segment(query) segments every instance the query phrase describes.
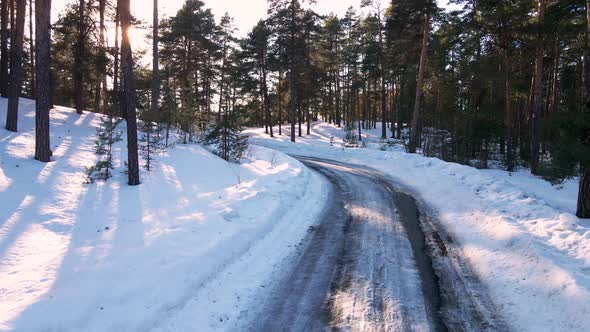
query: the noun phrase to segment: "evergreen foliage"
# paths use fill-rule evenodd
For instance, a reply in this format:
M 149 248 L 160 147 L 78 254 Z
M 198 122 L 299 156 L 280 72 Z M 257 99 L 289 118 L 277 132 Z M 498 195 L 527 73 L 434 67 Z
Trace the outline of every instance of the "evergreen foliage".
M 471 1 L 451 0 L 458 10 L 441 10 L 434 0 L 357 1 L 357 9 L 350 7 L 342 17 L 313 12 L 310 0 L 268 0 L 268 16 L 256 24 L 244 39 L 237 39 L 231 17 L 225 15 L 218 21 L 202 0 L 186 0 L 179 12 L 154 24 L 157 70 L 138 65 L 141 54 L 120 40 L 121 25 L 142 25 L 127 13 L 127 0 L 83 0 L 68 5 L 52 26 L 50 95 L 52 103 L 119 115 L 131 122 L 130 138 L 135 131 L 133 118 L 137 115 L 144 121 L 144 153 L 151 168 L 152 154 L 160 144 L 196 142 L 205 135 L 225 159 L 236 159 L 228 140 L 241 146 L 238 131 L 241 126 L 262 127 L 272 137 L 277 130 L 281 136 L 286 122 L 291 126 L 291 140 L 311 133 L 312 121 L 323 120 L 343 128 L 346 145 L 361 145 L 363 131 L 374 129 L 381 122 L 383 140 L 390 138 L 426 155 L 482 168 L 493 166 L 513 171 L 524 167 L 555 182 L 583 171 L 590 187 L 588 156 L 587 100 L 590 89 L 587 1 L 577 0 Z M 20 85 L 13 93 L 9 128 L 17 131 L 16 90 L 32 97 L 35 82 L 31 24 L 22 49 L 14 49 L 22 59 L 22 73 L 13 77 Z M 6 95 L 8 76 L 8 44 L 15 24 L 22 24 L 24 3 L 20 1 L 18 20 L 4 22 L 0 90 Z M 89 173 L 108 178 L 111 165 L 104 164 Z M 115 25 L 115 43 L 105 38 L 105 27 Z M 140 182 L 134 169 L 134 183 Z
M 248 148 L 248 137 L 241 134 L 241 128 L 237 123 L 238 115 L 226 115 L 223 116 L 222 124 L 212 127 L 210 130 L 204 137 L 204 144 L 212 147 L 212 152 L 228 162 L 239 163 L 244 154 Z
M 152 170 L 154 162 L 154 156 L 164 151 L 166 147 L 165 144 L 165 137 L 163 137 L 158 124 L 158 113 L 154 113 L 151 109 L 143 111 L 140 115 L 141 124 L 140 125 L 141 135 L 139 138 L 139 142 L 140 154 L 144 162 L 144 168 L 148 171 Z
M 343 141 L 344 147 L 355 147 L 353 148 L 359 147 L 359 140 L 357 134 L 357 127 L 355 123 L 354 122 L 350 122 L 344 127 L 345 133 Z
M 86 168 L 86 183 L 93 183 L 98 180 L 101 181 L 106 181 L 112 177 L 113 164 L 112 153 L 112 148 L 114 144 L 122 140 L 122 131 L 116 129 L 117 127 L 122 121 L 121 117 L 116 119 L 109 115 L 101 118 L 101 124 L 96 130 L 97 137 L 94 141 L 95 151 L 98 157 L 96 164 Z

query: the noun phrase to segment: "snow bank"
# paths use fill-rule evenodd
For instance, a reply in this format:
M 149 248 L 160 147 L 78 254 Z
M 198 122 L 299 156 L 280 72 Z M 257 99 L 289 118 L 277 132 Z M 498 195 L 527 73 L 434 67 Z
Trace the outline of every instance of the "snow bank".
M 327 185 L 295 160 L 279 152 L 253 146 L 242 165 L 229 164 L 196 145 L 179 145 L 157 158 L 153 172 L 142 171 L 142 186 L 127 187 L 122 164 L 126 157 L 125 140 L 115 145 L 114 150 L 116 169 L 113 178 L 105 183 L 84 185 L 84 167 L 91 166 L 96 157 L 93 152 L 94 129 L 100 122 L 99 115 L 89 113 L 79 116 L 69 109 L 59 108 L 51 113 L 53 162 L 45 164 L 34 161 L 34 103 L 24 99 L 20 113 L 19 134 L 0 129 L 0 297 L 0 330 L 31 331 L 143 331 L 158 327 L 165 330 L 222 329 L 240 324 L 235 318 L 250 306 L 254 292 L 270 278 L 272 271 L 305 235 L 310 223 L 322 211 Z M 6 118 L 6 100 L 0 99 L 0 119 Z
M 517 331 L 586 331 L 590 325 L 590 221 L 579 219 L 573 215 L 576 197 L 575 182 L 569 181 L 560 186 L 552 186 L 541 179 L 522 173 L 509 174 L 501 171 L 481 170 L 418 155 L 405 154 L 400 147 L 395 151 L 378 151 L 378 130 L 368 133 L 364 139 L 369 142 L 367 149 L 342 149 L 341 144 L 342 131 L 324 122 L 314 125 L 313 135 L 303 138 L 296 144 L 289 142 L 287 135 L 272 140 L 260 130 L 248 130 L 252 142 L 293 154 L 327 158 L 370 166 L 385 172 L 414 192 L 417 197 L 433 208 L 443 226 L 453 237 L 467 261 L 488 288 L 491 296 L 507 323 Z

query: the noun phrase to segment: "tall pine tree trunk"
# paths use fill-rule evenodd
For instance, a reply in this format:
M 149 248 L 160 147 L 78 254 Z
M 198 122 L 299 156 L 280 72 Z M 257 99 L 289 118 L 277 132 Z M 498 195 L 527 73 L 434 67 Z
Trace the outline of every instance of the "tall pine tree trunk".
M 510 78 L 511 66 L 509 54 L 509 44 L 507 36 L 504 42 L 503 59 L 505 90 L 505 107 L 506 147 L 506 169 L 510 172 L 514 171 L 515 165 L 513 130 L 514 125 L 513 122 L 513 116 L 511 107 L 512 93 L 511 76 Z
M 74 79 L 75 109 L 78 114 L 82 114 L 83 110 L 83 98 L 84 78 L 83 61 L 85 50 L 85 18 L 84 20 L 85 12 L 85 0 L 79 0 L 78 17 L 78 32 L 76 50 L 75 54 L 74 75 Z
M 335 78 L 335 104 L 336 118 L 336 122 L 338 127 L 341 127 L 342 123 L 341 103 L 341 99 L 340 76 L 339 69 L 336 69 L 334 74 Z
M 151 93 L 151 101 L 152 111 L 154 115 L 158 114 L 157 118 L 159 123 L 159 110 L 160 88 L 160 82 L 159 59 L 159 23 L 158 4 L 158 0 L 154 0 L 153 3 L 153 52 L 152 63 L 153 65 Z
M 0 21 L 1 19 L 0 28 L 0 93 L 2 97 L 8 97 L 8 91 L 9 71 L 8 73 L 9 59 L 8 42 L 9 36 L 8 31 L 9 19 L 8 2 L 11 0 L 1 0 L 0 7 Z
M 222 63 L 220 73 L 219 99 L 218 112 L 218 126 L 222 126 L 221 119 L 223 112 L 223 108 L 224 104 L 223 102 L 225 82 L 225 76 L 227 56 L 227 39 L 225 39 L 224 42 L 222 54 Z M 223 125 L 224 125 L 228 122 L 224 118 Z
M 279 69 L 278 83 L 277 83 L 276 87 L 277 91 L 278 107 L 278 117 L 279 131 L 279 135 L 282 136 L 282 98 L 281 89 L 280 87 L 282 83 L 283 73 L 281 69 Z
M 35 96 L 37 97 L 36 106 L 36 136 L 35 159 L 44 162 L 49 162 L 51 157 L 50 142 L 50 119 L 49 115 L 50 107 L 50 46 L 51 42 L 50 35 L 51 5 L 52 0 L 36 0 L 35 11 L 35 24 L 36 63 L 37 65 L 35 74 L 37 83 Z
M 101 103 L 103 98 L 102 94 L 101 96 L 103 85 L 103 77 L 104 67 L 98 62 L 96 69 L 98 75 L 96 79 L 95 85 L 94 98 L 94 112 L 98 113 L 102 111 Z M 104 24 L 104 13 L 106 4 L 105 3 L 106 0 L 99 0 L 99 53 L 100 57 L 106 56 L 105 47 Z
M 387 95 L 386 90 L 385 77 L 381 77 L 381 105 L 382 135 L 382 139 L 386 139 L 387 137 Z
M 269 130 L 270 137 L 274 137 L 272 116 L 269 102 L 268 89 L 267 81 L 266 58 L 266 52 L 267 51 L 263 52 L 262 67 L 262 83 L 264 106 L 266 115 L 267 123 Z
M 16 0 L 17 2 L 16 15 L 14 29 L 13 38 L 11 43 L 10 74 L 10 81 L 8 97 L 8 105 L 6 125 L 6 129 L 10 131 L 17 132 L 19 100 L 21 89 L 22 78 L 21 75 L 23 52 L 24 30 L 26 11 L 26 0 Z
M 34 12 L 33 0 L 29 0 L 29 39 L 30 55 L 31 77 L 31 96 L 34 100 L 36 93 L 35 86 L 36 82 L 35 71 L 35 48 L 33 34 L 34 36 L 33 21 L 33 10 Z
M 115 0 L 117 1 L 115 17 L 115 37 L 114 54 L 113 77 L 113 91 L 112 95 L 113 101 L 113 106 L 117 107 L 121 116 L 125 118 L 125 111 L 123 108 L 124 103 L 122 101 L 120 90 L 121 83 L 120 78 L 120 43 L 119 39 L 120 23 L 120 0 Z
M 419 133 L 420 113 L 424 84 L 424 74 L 427 56 L 430 27 L 430 17 L 429 8 L 427 8 L 424 17 L 422 46 L 417 83 L 415 100 L 411 128 L 411 134 L 409 148 L 409 153 L 415 153 L 418 145 L 419 145 Z
M 291 141 L 295 143 L 295 131 L 296 113 L 297 99 L 297 89 L 296 85 L 297 81 L 296 76 L 296 66 L 295 62 L 296 52 L 295 48 L 296 18 L 296 0 L 291 0 L 291 12 L 290 43 L 290 53 L 289 57 L 290 73 L 290 113 L 289 113 L 291 128 Z
M 358 141 L 362 143 L 362 136 L 361 117 L 362 117 L 361 112 L 362 112 L 361 107 L 360 89 L 360 85 L 359 83 L 357 87 L 355 90 L 355 100 L 357 112 L 358 120 Z M 355 70 L 355 76 L 357 75 L 356 72 L 356 67 Z
M 106 114 L 107 100 L 107 71 L 104 65 L 101 69 L 100 75 L 98 99 L 99 99 L 98 104 L 99 111 Z M 101 56 L 106 57 L 106 42 L 105 37 L 106 29 L 105 22 L 106 0 L 100 0 L 99 5 L 99 28 L 100 30 L 99 37 Z
M 577 210 L 576 215 L 580 218 L 590 218 L 590 168 L 586 165 L 581 165 L 581 172 L 577 205 Z M 586 14 L 587 24 L 585 52 L 584 81 L 586 92 L 586 100 L 585 111 L 590 113 L 590 0 L 586 0 Z M 590 133 L 585 133 L 586 137 L 581 137 L 588 147 L 590 144 Z
M 136 89 L 133 71 L 133 62 L 132 51 L 130 42 L 129 31 L 131 27 L 130 0 L 120 0 L 120 16 L 122 32 L 121 57 L 124 81 L 126 117 L 127 121 L 127 137 L 128 159 L 127 163 L 128 169 L 128 184 L 132 186 L 139 185 L 140 183 L 138 157 L 137 126 L 136 117 Z
M 558 37 L 555 42 L 554 49 L 554 55 L 552 75 L 551 94 L 549 110 L 549 113 L 553 114 L 557 111 L 559 102 L 559 94 L 558 96 L 559 88 L 559 73 L 560 51 L 560 43 Z
M 381 106 L 382 138 L 383 140 L 387 139 L 387 100 L 385 76 L 385 68 L 383 47 L 383 32 L 381 18 L 381 14 L 379 12 L 379 37 L 380 53 L 379 51 L 380 59 L 381 89 Z
M 543 28 L 545 12 L 546 0 L 538 0 L 537 41 L 535 58 L 534 89 L 534 94 L 532 110 L 532 124 L 531 151 L 531 172 L 534 174 L 539 174 L 540 170 L 539 160 L 540 161 L 539 149 L 540 145 L 540 118 L 542 113 L 543 105 L 542 94 L 543 96 L 543 58 L 544 54 L 543 33 Z

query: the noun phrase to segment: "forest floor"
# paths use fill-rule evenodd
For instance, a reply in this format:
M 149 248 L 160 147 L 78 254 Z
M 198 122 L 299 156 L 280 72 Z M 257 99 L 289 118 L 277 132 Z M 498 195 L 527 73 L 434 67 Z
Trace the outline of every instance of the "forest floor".
M 282 135 L 271 138 L 261 129 L 246 130 L 252 143 L 282 151 L 291 155 L 330 159 L 362 167 L 368 166 L 385 174 L 415 198 L 428 219 L 425 224 L 432 224 L 439 230 L 451 261 L 456 263 L 457 270 L 471 271 L 486 290 L 497 311 L 500 320 L 516 331 L 585 331 L 590 324 L 590 221 L 579 219 L 574 215 L 577 190 L 575 178 L 555 187 L 544 180 L 527 174 L 526 170 L 510 173 L 499 170 L 481 170 L 432 158 L 408 154 L 399 146 L 387 147 L 384 152 L 379 141 L 380 128 L 365 133 L 366 148 L 342 148 L 342 130 L 326 123 L 315 123 L 311 135 L 299 138 L 296 144 L 291 143 L 285 125 Z
M 93 165 L 97 157 L 94 153 L 95 128 L 100 124 L 100 115 L 86 113 L 80 116 L 70 109 L 57 107 L 51 114 L 51 146 L 54 152 L 52 163 L 44 164 L 33 160 L 34 144 L 34 102 L 22 100 L 18 134 L 0 128 L 0 331 L 172 331 L 221 330 L 234 327 L 241 312 L 252 306 L 258 291 L 266 285 L 285 257 L 295 250 L 323 209 L 328 189 L 327 182 L 295 160 L 281 153 L 253 145 L 241 165 L 228 164 L 198 145 L 178 145 L 157 156 L 151 172 L 142 170 L 142 185 L 135 187 L 127 187 L 123 164 L 126 159 L 125 139 L 114 146 L 115 176 L 105 183 L 85 184 L 85 168 Z M 6 117 L 6 99 L 0 99 L 0 119 Z M 125 130 L 124 122 L 118 129 Z

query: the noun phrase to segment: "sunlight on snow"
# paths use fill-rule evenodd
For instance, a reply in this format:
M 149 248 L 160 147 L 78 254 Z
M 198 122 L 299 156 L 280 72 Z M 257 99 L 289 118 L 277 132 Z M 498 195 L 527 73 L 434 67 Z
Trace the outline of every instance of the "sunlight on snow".
M 178 180 L 175 169 L 172 165 L 164 164 L 163 163 L 160 167 L 165 178 L 166 182 L 174 184 L 176 189 L 178 190 L 182 190 L 182 185 L 180 181 Z
M 31 195 L 27 195 L 20 204 L 16 210 L 2 225 L 0 229 L 0 248 L 3 248 L 6 244 L 5 242 L 7 237 L 12 231 L 19 221 L 22 216 L 24 210 L 34 202 L 35 196 Z
M 34 149 L 35 148 L 34 141 L 34 135 L 30 133 L 22 133 L 12 139 L 9 144 L 6 145 L 6 154 L 11 157 L 25 159 L 32 158 Z
M 11 179 L 6 176 L 2 167 L 0 167 L 0 192 L 7 190 L 12 184 L 13 182 Z
M 258 175 L 262 176 L 267 175 L 277 174 L 286 171 L 290 166 L 288 162 L 281 163 L 280 165 L 275 165 L 270 161 L 262 160 L 258 160 L 253 162 L 249 163 L 243 165 L 243 167 L 253 172 Z
M 11 259 L 3 259 L 0 265 L 0 287 L 4 304 L 0 308 L 0 328 L 6 328 L 10 326 L 9 322 L 19 316 L 22 312 L 50 290 L 69 246 L 71 235 L 53 232 L 38 224 L 31 224 L 3 256 Z
M 176 216 L 176 220 L 183 221 L 201 221 L 205 220 L 205 215 L 201 212 L 195 212 L 190 214 L 177 217 Z

